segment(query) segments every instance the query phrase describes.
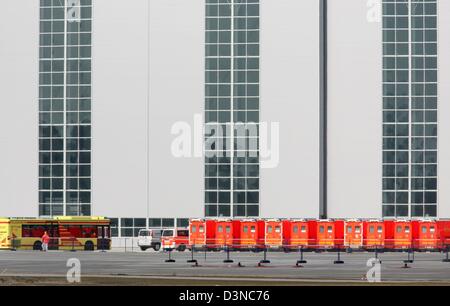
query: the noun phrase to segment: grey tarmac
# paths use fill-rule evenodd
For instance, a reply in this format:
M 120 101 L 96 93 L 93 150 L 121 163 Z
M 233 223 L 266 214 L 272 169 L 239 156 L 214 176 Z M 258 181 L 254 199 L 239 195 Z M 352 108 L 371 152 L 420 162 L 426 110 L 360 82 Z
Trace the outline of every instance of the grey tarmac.
M 368 260 L 374 257 L 373 253 L 363 252 L 341 253 L 342 264 L 334 264 L 338 254 L 332 252 L 318 253 L 304 252 L 304 258 L 307 262 L 299 267 L 295 265 L 299 257 L 298 253 L 268 252 L 266 257 L 271 263 L 259 264 L 263 257 L 263 253 L 241 252 L 232 252 L 230 256 L 234 263 L 224 263 L 227 254 L 220 252 L 194 252 L 198 265 L 186 262 L 192 257 L 190 252 L 173 252 L 171 257 L 176 260 L 172 264 L 164 261 L 169 258 L 167 253 L 150 251 L 142 252 L 74 252 L 50 251 L 46 253 L 37 251 L 0 251 L 0 278 L 50 278 L 65 278 L 68 269 L 67 260 L 71 258 L 79 258 L 81 265 L 81 277 L 85 279 L 94 278 L 111 279 L 153 280 L 152 284 L 165 284 L 173 280 L 175 284 L 193 284 L 197 282 L 228 284 L 266 284 L 331 283 L 342 284 L 367 283 L 366 274 L 370 268 L 366 265 Z M 446 255 L 439 253 L 414 253 L 414 263 L 408 264 L 408 268 L 404 268 L 404 260 L 408 259 L 408 253 L 381 253 L 378 257 L 382 260 L 381 269 L 381 283 L 393 283 L 450 284 L 450 263 L 442 262 Z

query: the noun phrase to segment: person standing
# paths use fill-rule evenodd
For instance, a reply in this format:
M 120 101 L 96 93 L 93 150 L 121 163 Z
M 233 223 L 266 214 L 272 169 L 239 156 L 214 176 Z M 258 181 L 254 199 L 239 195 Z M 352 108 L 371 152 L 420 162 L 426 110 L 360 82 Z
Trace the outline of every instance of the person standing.
M 48 246 L 50 239 L 49 234 L 48 236 L 47 231 L 45 231 L 44 234 L 41 239 L 42 243 L 42 251 L 48 251 Z

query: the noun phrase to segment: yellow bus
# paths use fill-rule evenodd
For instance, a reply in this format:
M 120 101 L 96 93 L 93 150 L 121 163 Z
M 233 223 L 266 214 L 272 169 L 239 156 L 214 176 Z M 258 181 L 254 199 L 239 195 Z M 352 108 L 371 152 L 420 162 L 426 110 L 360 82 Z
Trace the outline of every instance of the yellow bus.
M 52 218 L 0 218 L 0 249 L 41 250 L 42 246 L 41 238 L 46 230 L 50 238 L 48 250 L 86 250 L 90 251 L 97 250 L 109 250 L 111 245 L 110 232 L 110 220 L 103 217 L 54 217 Z

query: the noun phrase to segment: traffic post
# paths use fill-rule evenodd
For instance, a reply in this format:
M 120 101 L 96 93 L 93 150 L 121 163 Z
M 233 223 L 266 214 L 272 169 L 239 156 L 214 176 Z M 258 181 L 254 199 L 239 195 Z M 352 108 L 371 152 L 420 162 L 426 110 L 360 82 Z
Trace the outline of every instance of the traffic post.
M 172 263 L 176 262 L 174 258 L 173 260 L 171 256 L 172 250 L 173 249 L 168 249 L 168 253 L 169 257 L 167 260 L 164 261 L 167 263 Z
M 378 251 L 378 247 L 379 246 L 375 245 L 375 258 L 381 265 L 382 262 L 379 258 Z
M 193 245 L 191 245 L 191 259 L 187 260 L 188 263 L 193 263 L 197 264 L 198 263 L 196 259 L 194 259 L 194 254 L 195 244 Z
M 225 260 L 222 262 L 227 263 L 232 263 L 235 262 L 231 259 L 230 258 L 230 250 L 228 245 L 226 245 L 226 255 L 227 255 Z
M 264 259 L 260 260 L 259 265 L 263 264 L 267 264 L 270 263 L 270 260 L 267 259 L 267 247 L 268 246 L 264 245 L 263 254 L 263 258 Z
M 302 244 L 299 248 L 300 255 L 300 259 L 298 261 L 297 259 L 296 266 L 298 267 L 302 264 L 306 264 L 307 262 L 308 261 L 304 260 L 303 247 L 303 246 Z
M 450 263 L 448 262 L 450 262 L 449 253 L 449 245 L 446 245 L 445 250 L 446 256 L 447 257 L 443 259 L 442 262 Z
M 334 264 L 344 264 L 344 262 L 345 261 L 341 260 L 341 247 L 342 246 L 338 245 L 337 252 L 337 260 L 334 261 Z
M 414 250 L 411 246 L 408 250 L 408 255 L 407 260 L 405 260 L 403 261 L 404 265 L 403 268 L 409 268 L 411 267 L 407 265 L 410 264 L 412 264 L 414 261 Z

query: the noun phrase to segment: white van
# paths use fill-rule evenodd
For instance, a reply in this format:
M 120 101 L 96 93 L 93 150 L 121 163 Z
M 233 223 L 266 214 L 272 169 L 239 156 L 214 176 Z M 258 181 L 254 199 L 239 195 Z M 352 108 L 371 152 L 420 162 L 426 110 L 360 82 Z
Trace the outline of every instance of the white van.
M 161 247 L 161 234 L 162 230 L 141 229 L 138 234 L 138 245 L 142 251 L 144 251 L 152 247 L 155 251 L 159 251 Z

